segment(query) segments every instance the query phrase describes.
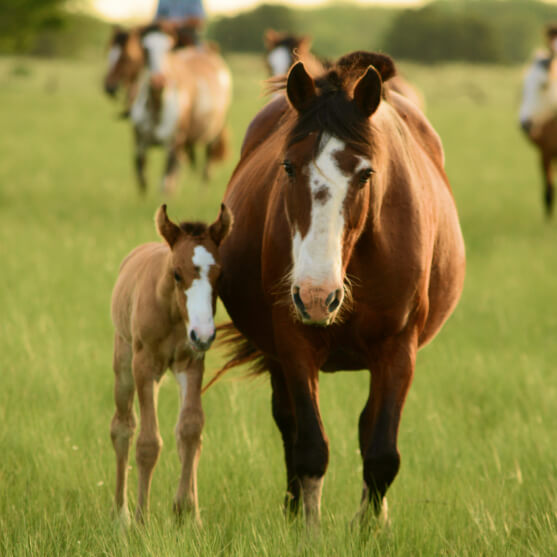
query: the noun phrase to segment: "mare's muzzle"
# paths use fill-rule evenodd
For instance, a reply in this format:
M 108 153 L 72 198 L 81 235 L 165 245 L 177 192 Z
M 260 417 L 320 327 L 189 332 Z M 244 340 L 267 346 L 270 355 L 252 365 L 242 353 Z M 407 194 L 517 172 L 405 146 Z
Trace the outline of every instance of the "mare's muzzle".
M 292 287 L 292 300 L 298 315 L 304 324 L 310 324 L 324 326 L 330 325 L 333 322 L 338 310 L 342 303 L 344 294 L 342 288 L 327 288 L 301 285 Z

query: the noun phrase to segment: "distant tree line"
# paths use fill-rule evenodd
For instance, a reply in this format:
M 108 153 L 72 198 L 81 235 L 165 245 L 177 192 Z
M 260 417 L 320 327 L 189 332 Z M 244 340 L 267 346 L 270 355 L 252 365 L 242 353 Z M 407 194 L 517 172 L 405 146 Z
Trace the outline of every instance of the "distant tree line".
M 557 6 L 534 0 L 435 0 L 418 9 L 406 9 L 356 5 L 345 2 L 332 3 L 313 9 L 299 9 L 277 4 L 265 4 L 233 16 L 214 17 L 208 22 L 207 37 L 219 43 L 224 53 L 235 52 L 261 53 L 263 49 L 263 33 L 268 28 L 312 36 L 314 51 L 321 56 L 334 58 L 351 50 L 379 50 L 400 58 L 426 63 L 461 61 L 492 63 L 520 63 L 529 58 L 533 49 L 543 44 L 543 28 L 548 21 L 557 21 Z M 86 51 L 96 56 L 109 36 L 108 25 L 90 17 L 71 14 L 64 9 L 70 0 L 0 0 L 0 51 L 48 55 L 82 55 Z

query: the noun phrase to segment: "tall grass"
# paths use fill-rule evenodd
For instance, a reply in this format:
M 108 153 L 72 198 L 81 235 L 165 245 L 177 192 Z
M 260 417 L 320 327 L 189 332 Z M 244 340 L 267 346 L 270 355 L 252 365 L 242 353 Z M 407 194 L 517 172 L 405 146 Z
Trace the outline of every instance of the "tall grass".
M 435 67 L 403 66 L 404 73 L 425 92 L 428 114 L 445 142 L 448 173 L 456 196 L 467 245 L 468 269 L 464 294 L 458 309 L 437 339 L 421 352 L 400 430 L 401 472 L 388 494 L 393 526 L 366 537 L 348 527 L 358 504 L 362 470 L 357 448 L 357 417 L 369 391 L 367 372 L 322 375 L 322 412 L 332 449 L 323 495 L 323 522 L 320 535 L 307 537 L 301 521 L 285 522 L 280 511 L 285 481 L 280 438 L 271 418 L 269 380 L 238 381 L 227 377 L 203 398 L 207 417 L 199 481 L 203 528 L 175 524 L 170 506 L 180 471 L 172 432 L 178 408 L 177 389 L 170 378 L 161 387 L 159 411 L 164 448 L 155 473 L 149 526 L 121 533 L 111 517 L 114 461 L 108 430 L 113 411 L 109 298 L 120 260 L 135 244 L 156 239 L 152 216 L 162 200 L 156 189 L 164 159 L 154 152 L 149 167 L 150 190 L 143 200 L 137 194 L 132 174 L 130 125 L 115 118 L 118 109 L 100 94 L 101 65 L 79 62 L 46 62 L 9 58 L 0 60 L 1 151 L 0 166 L 0 448 L 0 554 L 5 555 L 410 555 L 554 555 L 557 547 L 557 402 L 556 223 L 543 220 L 536 154 L 520 135 L 516 122 L 520 69 L 454 65 Z M 238 155 L 242 135 L 252 115 L 264 101 L 259 92 L 264 69 L 258 58 L 234 57 L 229 60 L 235 77 L 235 98 L 230 119 L 234 143 L 233 154 L 207 187 L 195 171 L 183 170 L 178 196 L 168 200 L 171 217 L 213 219 Z M 136 468 L 132 450 L 129 497 L 135 506 Z M 210 372 L 222 361 L 218 353 L 209 353 L 206 366 Z

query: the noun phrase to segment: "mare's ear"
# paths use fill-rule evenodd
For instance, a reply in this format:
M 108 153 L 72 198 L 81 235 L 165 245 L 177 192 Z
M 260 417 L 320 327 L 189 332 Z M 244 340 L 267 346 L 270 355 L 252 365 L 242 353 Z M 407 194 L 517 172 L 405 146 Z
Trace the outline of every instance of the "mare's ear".
M 210 225 L 209 230 L 210 236 L 218 247 L 230 231 L 234 220 L 231 212 L 225 204 L 221 204 L 220 212 L 216 220 Z
M 382 84 L 382 80 L 380 74 L 374 67 L 370 65 L 363 76 L 357 81 L 354 91 L 354 102 L 359 109 L 363 112 L 366 117 L 370 117 L 377 109 L 381 100 Z
M 303 63 L 299 60 L 289 71 L 287 79 L 287 85 L 286 89 L 288 98 L 293 107 L 299 112 L 307 108 L 315 97 L 316 93 L 314 82 L 312 78 L 306 71 Z
M 264 45 L 267 50 L 271 50 L 279 40 L 279 33 L 271 28 L 267 28 L 264 33 Z
M 179 236 L 181 230 L 179 226 L 178 226 L 168 218 L 166 210 L 166 204 L 163 204 L 157 211 L 155 218 L 156 227 L 159 234 L 167 243 L 172 248 Z

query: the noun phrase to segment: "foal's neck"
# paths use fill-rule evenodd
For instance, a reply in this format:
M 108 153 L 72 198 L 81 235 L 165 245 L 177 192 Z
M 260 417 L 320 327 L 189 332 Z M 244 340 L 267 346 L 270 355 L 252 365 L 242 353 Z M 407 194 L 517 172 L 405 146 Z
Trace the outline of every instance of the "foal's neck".
M 176 322 L 181 321 L 181 317 L 176 300 L 176 296 L 174 274 L 171 258 L 171 253 L 169 249 L 162 262 L 160 270 L 160 275 L 157 281 L 156 292 L 158 301 L 160 305 L 167 309 L 169 317 L 173 323 Z

